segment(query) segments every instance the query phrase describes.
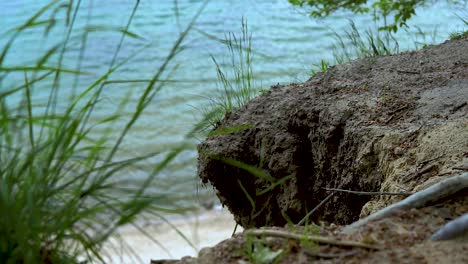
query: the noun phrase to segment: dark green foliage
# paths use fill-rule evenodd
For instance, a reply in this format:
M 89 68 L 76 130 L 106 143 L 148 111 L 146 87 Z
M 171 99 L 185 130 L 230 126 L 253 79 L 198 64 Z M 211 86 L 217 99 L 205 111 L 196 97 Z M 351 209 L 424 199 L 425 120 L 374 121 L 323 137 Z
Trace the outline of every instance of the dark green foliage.
M 380 0 L 376 1 L 362 0 L 288 0 L 291 4 L 300 6 L 309 5 L 312 9 L 310 14 L 314 17 L 325 17 L 338 10 L 349 10 L 355 13 L 372 13 L 376 21 L 384 17 L 385 21 L 387 17 L 393 14 L 393 22 L 385 25 L 379 28 L 380 30 L 384 30 L 396 32 L 401 27 L 406 26 L 406 22 L 415 14 L 415 8 L 436 1 L 422 0 Z M 459 3 L 462 1 L 447 1 L 450 3 Z

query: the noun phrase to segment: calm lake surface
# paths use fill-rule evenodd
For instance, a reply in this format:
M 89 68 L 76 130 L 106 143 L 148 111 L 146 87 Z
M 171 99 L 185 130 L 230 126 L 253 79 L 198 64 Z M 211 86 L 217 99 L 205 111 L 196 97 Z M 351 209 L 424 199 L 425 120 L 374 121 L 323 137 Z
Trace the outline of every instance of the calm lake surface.
M 285 0 L 226 0 L 222 1 L 211 1 L 206 7 L 183 45 L 184 49 L 169 67 L 177 66 L 171 74 L 164 74 L 163 78 L 168 80 L 124 141 L 121 157 L 131 157 L 157 151 L 164 153 L 183 142 L 186 134 L 201 117 L 201 110 L 218 92 L 216 71 L 211 56 L 222 64 L 229 61 L 227 47 L 198 31 L 221 38 L 231 31 L 240 37 L 241 20 L 245 19 L 253 36 L 254 62 L 254 72 L 257 83 L 266 90 L 271 84 L 303 81 L 308 79 L 312 67 L 323 59 L 332 61 L 333 32 L 342 32 L 349 29 L 349 18 L 353 19 L 357 27 L 364 30 L 375 25 L 370 16 L 358 16 L 343 12 L 322 20 L 310 18 L 305 9 L 294 8 Z M 108 69 L 122 35 L 104 28 L 125 27 L 136 1 L 113 0 L 95 1 L 84 0 L 77 15 L 75 32 L 71 36 L 71 43 L 64 57 L 65 67 L 95 73 L 77 79 L 69 75 L 63 75 L 60 98 L 64 98 L 62 107 L 66 106 L 70 95 L 80 92 Z M 126 38 L 118 56 L 118 61 L 145 46 L 150 46 L 111 76 L 110 80 L 150 80 L 169 52 L 174 42 L 201 5 L 201 0 L 177 0 L 179 17 L 175 15 L 174 0 L 142 0 L 130 27 L 130 31 L 139 35 L 142 39 Z M 417 16 L 409 22 L 411 34 L 402 30 L 398 34 L 401 50 L 414 49 L 416 45 L 439 43 L 448 38 L 449 34 L 464 29 L 463 22 L 456 15 L 467 17 L 466 9 L 450 6 L 442 0 L 433 5 L 417 10 Z M 197 200 L 197 192 L 202 196 L 209 196 L 210 191 L 198 188 L 196 176 L 196 144 L 202 139 L 189 139 L 190 147 L 176 159 L 154 184 L 154 191 L 174 194 L 182 203 L 190 203 Z M 6 66 L 32 64 L 51 47 L 64 40 L 63 9 L 57 13 L 61 19 L 45 38 L 43 28 L 29 29 L 17 39 L 6 58 Z M 133 113 L 137 96 L 145 89 L 146 82 L 131 83 L 114 83 L 107 85 L 102 94 L 102 100 L 97 107 L 93 120 L 99 120 L 118 111 L 125 121 Z M 23 23 L 49 1 L 23 0 L 10 1 L 0 0 L 0 34 Z M 35 112 L 43 109 L 50 91 L 50 80 L 34 88 Z M 133 180 L 141 179 L 154 166 L 151 161 L 126 173 L 122 177 Z M 0 90 L 12 88 L 25 81 L 22 74 L 8 74 L 1 83 Z M 108 133 L 111 138 L 124 127 L 124 121 L 109 127 L 98 128 L 95 133 Z M 87 34 L 85 49 L 80 48 L 83 40 L 79 35 L 86 27 L 100 30 Z M 124 98 L 130 98 L 130 103 L 123 108 L 119 102 Z M 0 47 L 4 46 L 8 38 L 1 34 Z M 43 18 L 48 18 L 52 12 L 47 12 Z M 58 60 L 52 56 L 51 61 Z M 425 36 L 417 33 L 424 32 Z

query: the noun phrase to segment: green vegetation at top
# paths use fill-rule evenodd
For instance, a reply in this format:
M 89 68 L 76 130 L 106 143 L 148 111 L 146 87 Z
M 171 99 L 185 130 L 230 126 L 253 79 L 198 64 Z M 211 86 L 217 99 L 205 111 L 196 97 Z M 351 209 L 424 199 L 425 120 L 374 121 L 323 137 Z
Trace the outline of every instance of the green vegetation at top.
M 384 25 L 378 29 L 396 32 L 400 27 L 407 26 L 407 22 L 415 13 L 415 8 L 429 4 L 437 1 L 425 0 L 379 0 L 375 1 L 363 0 L 348 0 L 344 1 L 340 0 L 290 0 L 288 1 L 294 5 L 303 6 L 306 4 L 312 8 L 311 15 L 318 18 L 325 17 L 338 10 L 349 10 L 355 13 L 372 13 L 375 20 L 383 19 L 385 23 Z M 460 0 L 447 0 L 447 2 L 454 4 L 461 4 L 466 1 Z M 393 22 L 387 25 L 387 18 L 393 14 Z
M 458 39 L 462 37 L 468 36 L 468 30 L 462 30 L 464 31 L 454 32 L 450 34 L 450 39 Z M 461 17 L 459 17 L 466 27 L 467 25 L 468 27 L 468 19 L 465 19 Z
M 240 35 L 232 32 L 228 33 L 223 40 L 202 32 L 201 33 L 214 40 L 225 45 L 228 51 L 228 63 L 220 63 L 215 57 L 211 56 L 214 63 L 218 79 L 218 93 L 214 96 L 209 98 L 209 105 L 202 110 L 205 117 L 202 122 L 204 123 L 203 130 L 206 131 L 217 127 L 223 118 L 234 110 L 240 108 L 246 104 L 262 91 L 255 80 L 253 65 L 252 35 L 249 31 L 247 22 L 242 19 Z M 240 127 L 237 129 L 231 128 L 229 132 L 225 131 L 222 133 L 231 133 L 239 130 L 245 129 L 245 127 Z M 215 131 L 211 135 L 220 133 Z
M 353 21 L 350 21 L 349 29 L 339 33 L 334 31 L 334 41 L 332 49 L 333 60 L 331 62 L 323 59 L 318 63 L 312 65 L 311 75 L 313 76 L 319 72 L 325 72 L 331 65 L 346 63 L 353 60 L 378 56 L 395 54 L 399 52 L 399 44 L 393 32 L 387 31 L 381 31 L 369 29 L 362 33 L 356 26 Z M 420 45 L 426 45 L 424 42 Z
M 407 26 L 406 22 L 414 13 L 404 19 L 401 23 L 397 25 L 396 21 L 401 20 L 400 16 L 395 15 L 395 23 L 388 25 L 387 16 L 393 12 L 403 12 L 397 8 L 399 5 L 408 6 L 404 10 L 412 8 L 413 13 L 415 7 L 426 4 L 430 1 L 392 1 L 386 0 L 376 1 L 371 5 L 366 5 L 367 1 L 303 1 L 289 0 L 292 4 L 301 5 L 308 4 L 315 8 L 311 14 L 315 17 L 321 17 L 326 16 L 339 9 L 348 9 L 357 13 L 364 13 L 372 11 L 377 24 L 382 22 L 384 26 L 373 28 L 369 28 L 364 30 L 357 27 L 350 19 L 349 28 L 343 32 L 334 32 L 335 39 L 332 50 L 333 60 L 327 61 L 323 59 L 318 63 L 312 64 L 311 76 L 319 72 L 324 72 L 331 66 L 337 64 L 342 64 L 353 60 L 385 55 L 397 54 L 402 50 L 407 50 L 409 47 L 401 49 L 396 32 L 399 27 L 403 27 L 406 32 L 412 40 L 414 44 L 412 48 L 417 50 L 428 46 L 435 43 L 437 32 L 437 27 L 434 28 L 432 32 L 424 32 L 420 27 L 415 26 L 411 29 Z M 467 35 L 467 31 L 465 30 L 454 32 L 449 35 L 449 39 L 456 39 Z M 458 4 L 463 5 L 467 1 L 447 1 L 453 4 Z M 468 26 L 468 21 L 457 15 L 464 24 Z
M 333 56 L 336 63 L 340 64 L 348 62 L 355 59 L 386 55 L 391 55 L 399 52 L 399 45 L 397 40 L 393 33 L 386 31 L 382 33 L 378 31 L 366 30 L 364 34 L 360 33 L 354 22 L 350 21 L 350 29 L 340 34 L 335 32 L 335 43 L 333 49 Z

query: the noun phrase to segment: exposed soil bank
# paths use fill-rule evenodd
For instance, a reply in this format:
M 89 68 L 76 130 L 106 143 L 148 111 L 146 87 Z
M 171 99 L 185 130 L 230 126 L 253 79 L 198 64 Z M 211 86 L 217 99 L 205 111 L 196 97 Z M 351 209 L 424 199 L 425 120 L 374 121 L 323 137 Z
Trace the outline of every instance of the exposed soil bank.
M 234 126 L 250 125 L 251 127 L 238 132 L 210 137 L 200 146 L 199 175 L 203 181 L 214 186 L 221 201 L 234 215 L 237 222 L 244 227 L 281 226 L 287 223 L 286 217 L 296 223 L 329 194 L 324 188 L 337 188 L 373 192 L 391 192 L 414 191 L 451 174 L 454 167 L 468 165 L 468 38 L 460 39 L 417 51 L 382 57 L 365 59 L 333 67 L 326 72 L 315 76 L 305 83 L 274 87 L 225 119 L 218 129 L 222 130 Z M 322 220 L 339 224 L 348 224 L 401 198 L 362 196 L 346 193 L 338 193 L 314 215 L 312 221 Z M 246 164 L 259 167 L 273 177 L 273 181 L 254 176 L 246 170 L 225 163 L 224 158 L 240 161 Z M 259 195 L 261 191 L 289 175 L 293 177 L 269 192 Z M 245 192 L 255 201 L 254 208 Z
M 308 263 L 315 261 L 324 263 L 468 263 L 468 242 L 462 240 L 443 242 L 429 241 L 430 236 L 447 222 L 468 212 L 468 188 L 422 208 L 401 211 L 388 217 L 365 224 L 346 234 L 341 233 L 342 227 L 404 198 L 400 196 L 378 195 L 359 195 L 337 191 L 309 220 L 319 224 L 310 231 L 303 228 L 283 228 L 288 222 L 297 223 L 331 193 L 330 188 L 369 192 L 418 192 L 440 181 L 462 175 L 468 170 L 468 38 L 464 37 L 418 51 L 383 57 L 365 59 L 333 67 L 326 72 L 315 76 L 305 83 L 274 87 L 242 108 L 226 117 L 217 129 L 224 132 L 233 127 L 245 127 L 240 130 L 210 137 L 199 147 L 199 175 L 203 181 L 213 185 L 221 201 L 231 212 L 239 224 L 246 228 L 269 226 L 277 226 L 267 235 L 256 235 L 251 232 L 265 232 L 264 229 L 248 230 L 211 248 L 200 251 L 198 258 L 185 258 L 179 261 L 161 261 L 153 263 L 283 263 Z M 258 177 L 239 167 L 239 162 L 260 168 L 266 175 Z M 313 242 L 305 237 L 310 234 L 322 236 L 321 242 Z

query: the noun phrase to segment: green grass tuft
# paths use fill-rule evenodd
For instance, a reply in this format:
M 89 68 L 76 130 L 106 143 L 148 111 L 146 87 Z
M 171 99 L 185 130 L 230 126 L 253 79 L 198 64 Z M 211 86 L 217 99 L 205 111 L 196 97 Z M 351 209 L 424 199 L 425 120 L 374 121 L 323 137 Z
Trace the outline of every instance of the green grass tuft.
M 216 58 L 211 57 L 215 65 L 218 79 L 218 95 L 211 97 L 208 106 L 202 109 L 205 125 L 203 129 L 206 131 L 217 127 L 223 118 L 237 108 L 241 108 L 259 94 L 261 89 L 256 82 L 254 77 L 253 64 L 252 35 L 249 31 L 246 20 L 242 20 L 240 37 L 233 33 L 228 33 L 223 40 L 214 39 L 224 44 L 228 50 L 229 58 L 229 62 L 225 64 L 219 62 Z
M 0 49 L 0 80 L 5 81 L 14 73 L 24 74 L 23 82 L 13 87 L 2 87 L 0 93 L 0 213 L 0 263 L 77 263 L 82 260 L 106 263 L 105 256 L 111 252 L 102 252 L 102 245 L 123 225 L 134 224 L 140 214 L 147 213 L 162 218 L 161 213 L 176 213 L 182 210 L 172 206 L 167 195 L 147 191 L 161 171 L 186 147 L 182 145 L 173 149 L 167 154 L 152 153 L 123 159 L 120 145 L 148 105 L 163 87 L 164 82 L 159 82 L 163 73 L 170 71 L 169 64 L 181 49 L 181 45 L 206 3 L 200 9 L 189 24 L 181 33 L 163 62 L 146 85 L 137 100 L 135 109 L 129 118 L 123 118 L 120 112 L 111 113 L 99 120 L 94 116 L 95 110 L 105 101 L 101 100 L 101 92 L 106 85 L 111 85 L 113 73 L 148 46 L 119 61 L 115 60 L 126 37 L 144 42 L 142 37 L 128 30 L 140 1 L 136 2 L 125 27 L 121 28 L 100 27 L 86 28 L 82 36 L 101 29 L 122 35 L 111 64 L 105 73 L 96 77 L 92 84 L 80 90 L 67 101 L 59 97 L 60 91 L 67 89 L 75 91 L 77 84 L 75 77 L 72 85 L 60 77 L 65 74 L 77 75 L 82 74 L 80 61 L 75 69 L 69 69 L 62 64 L 68 47 L 81 1 L 75 2 L 52 1 L 37 12 L 22 25 L 9 31 L 4 35 L 10 39 Z M 18 37 L 32 27 L 43 27 L 46 38 L 53 27 L 65 26 L 64 41 L 44 53 L 37 62 L 30 65 L 6 65 L 6 57 Z M 142 181 L 123 180 L 121 176 L 134 169 L 142 162 L 155 158 L 160 159 Z M 38 85 L 52 83 L 46 105 L 41 105 L 34 101 L 33 93 Z M 58 23 L 59 19 L 47 19 L 41 18 L 49 11 L 56 15 L 60 9 L 65 9 L 66 15 L 63 25 Z M 118 134 L 117 138 L 97 132 L 110 127 Z M 86 37 L 81 37 L 80 60 L 86 46 Z M 116 102 L 123 110 L 130 102 L 129 98 Z M 49 62 L 52 57 L 57 58 L 56 62 Z
M 390 31 L 366 30 L 364 35 L 361 34 L 353 21 L 350 21 L 350 29 L 344 32 L 344 36 L 341 35 L 335 32 L 335 37 L 336 43 L 333 48 L 333 56 L 337 64 L 342 64 L 356 59 L 395 54 L 399 52 L 399 43 Z
M 449 38 L 453 40 L 455 39 L 459 39 L 468 36 L 468 30 L 462 30 L 464 31 L 455 32 L 451 33 L 449 37 Z M 462 21 L 465 26 L 468 26 L 468 19 L 463 18 L 460 16 L 458 16 L 461 21 Z

